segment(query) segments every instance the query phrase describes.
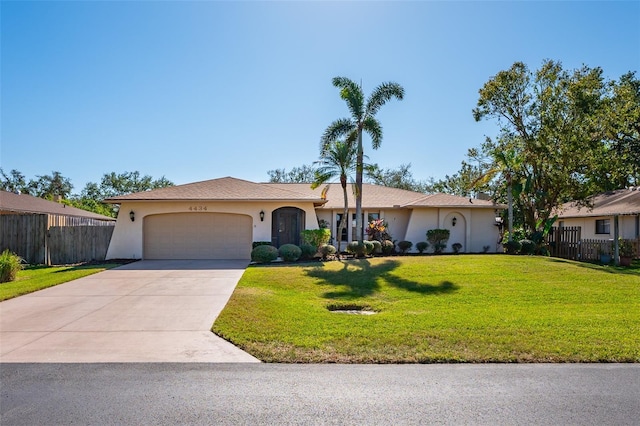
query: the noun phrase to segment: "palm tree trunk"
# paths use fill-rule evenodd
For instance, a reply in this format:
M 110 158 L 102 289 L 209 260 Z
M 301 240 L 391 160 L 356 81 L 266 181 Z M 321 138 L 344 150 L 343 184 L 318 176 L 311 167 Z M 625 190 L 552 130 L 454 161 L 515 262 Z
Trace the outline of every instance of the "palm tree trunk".
M 510 180 L 509 179 L 508 190 L 508 230 L 509 234 L 508 241 L 512 241 L 513 239 L 513 200 L 512 185 Z
M 359 129 L 357 139 L 356 175 L 356 187 L 357 191 L 356 198 L 356 234 L 359 241 L 364 241 L 364 230 L 362 220 L 362 197 L 363 175 L 363 156 L 362 133 L 362 129 Z
M 341 251 L 341 239 L 342 231 L 345 227 L 347 222 L 348 214 L 348 197 L 347 193 L 346 176 L 343 183 L 341 176 L 341 182 L 343 190 L 344 202 L 344 207 L 343 214 L 338 230 L 337 241 L 337 245 L 338 255 Z

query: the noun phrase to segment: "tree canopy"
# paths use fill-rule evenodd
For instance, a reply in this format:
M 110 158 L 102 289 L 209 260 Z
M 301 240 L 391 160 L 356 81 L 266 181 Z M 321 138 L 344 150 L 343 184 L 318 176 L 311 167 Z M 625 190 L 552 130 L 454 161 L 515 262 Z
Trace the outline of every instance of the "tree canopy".
M 174 185 L 173 183 L 164 177 L 155 179 L 148 175 L 142 176 L 138 171 L 132 172 L 125 172 L 118 174 L 114 172 L 104 174 L 99 184 L 92 182 L 87 183 L 79 195 L 70 194 L 73 187 L 70 179 L 65 177 L 59 172 L 55 171 L 50 175 L 37 176 L 27 182 L 25 177 L 20 171 L 13 169 L 8 175 L 0 168 L 0 187 L 6 191 L 17 192 L 51 200 L 61 196 L 61 202 L 74 207 L 113 217 L 117 216 L 117 210 L 111 205 L 103 202 L 107 198 L 137 192 L 141 192 Z
M 605 81 L 602 69 L 584 66 L 574 70 L 565 70 L 559 62 L 546 60 L 539 69 L 533 72 L 523 63 L 517 61 L 510 69 L 497 73 L 479 91 L 479 98 L 473 115 L 476 120 L 495 120 L 498 125 L 498 135 L 493 139 L 488 138 L 481 148 L 481 153 L 491 160 L 487 170 L 476 170 L 478 177 L 488 170 L 498 170 L 491 185 L 493 194 L 513 194 L 515 206 L 525 227 L 533 232 L 549 219 L 554 209 L 563 203 L 572 200 L 587 204 L 589 196 L 599 192 L 623 187 L 640 182 L 638 144 L 640 109 L 640 85 L 634 73 L 628 73 L 616 81 Z M 512 160 L 507 168 L 504 160 L 506 151 Z M 506 190 L 507 180 L 513 184 L 512 192 Z M 483 180 L 481 186 L 487 187 L 489 183 Z

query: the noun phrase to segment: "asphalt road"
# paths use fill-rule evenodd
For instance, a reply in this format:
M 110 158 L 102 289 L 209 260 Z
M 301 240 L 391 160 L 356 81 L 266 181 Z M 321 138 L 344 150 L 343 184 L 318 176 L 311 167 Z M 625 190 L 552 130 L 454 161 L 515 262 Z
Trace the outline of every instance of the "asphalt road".
M 503 425 L 640 425 L 640 364 L 414 365 L 295 365 L 273 364 L 129 364 L 0 364 L 1 389 L 0 420 L 1 425 L 226 425 L 360 424 L 373 425 L 436 424 Z

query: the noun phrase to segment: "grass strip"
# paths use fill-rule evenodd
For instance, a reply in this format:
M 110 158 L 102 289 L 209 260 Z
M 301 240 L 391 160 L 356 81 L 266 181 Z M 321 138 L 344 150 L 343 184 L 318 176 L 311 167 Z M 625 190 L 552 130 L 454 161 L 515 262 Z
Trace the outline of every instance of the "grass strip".
M 212 327 L 212 331 L 266 362 L 317 363 L 559 362 L 640 362 L 640 265 L 637 261 L 632 268 L 616 268 L 543 257 L 495 255 L 462 255 L 456 256 L 393 257 L 339 262 L 251 267 L 245 272 L 229 302 Z M 376 311 L 375 315 L 354 315 L 333 311 L 341 307 Z

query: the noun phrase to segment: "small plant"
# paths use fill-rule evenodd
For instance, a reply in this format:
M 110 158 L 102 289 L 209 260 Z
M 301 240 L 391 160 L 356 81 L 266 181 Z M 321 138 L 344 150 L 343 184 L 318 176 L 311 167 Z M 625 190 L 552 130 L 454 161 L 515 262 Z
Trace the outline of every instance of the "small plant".
M 347 248 L 346 249 L 348 253 L 352 254 L 356 257 L 360 257 L 364 255 L 365 253 L 365 246 L 363 242 L 356 241 L 352 241 L 347 244 Z
M 411 248 L 413 245 L 414 244 L 410 241 L 402 241 L 398 242 L 398 247 L 400 251 L 402 254 L 406 254 Z
M 382 252 L 382 244 L 380 241 L 376 240 L 372 240 L 371 242 L 374 246 L 373 254 L 381 254 Z
M 379 219 L 370 221 L 366 229 L 366 232 L 370 240 L 374 240 L 383 241 L 391 238 L 389 234 L 387 233 L 388 225 L 383 219 Z
M 375 245 L 370 241 L 363 241 L 364 247 L 364 251 L 365 255 L 369 256 L 373 254 L 375 247 Z
M 427 231 L 426 236 L 428 241 L 434 249 L 434 253 L 439 254 L 446 248 L 446 244 L 450 236 L 450 231 L 447 229 L 432 229 Z
M 428 243 L 423 241 L 424 242 L 419 242 L 416 244 L 416 248 L 421 255 L 426 249 L 427 249 L 429 244 Z
M 305 260 L 312 260 L 315 256 L 318 251 L 318 248 L 312 245 L 307 243 L 303 243 L 300 247 L 301 251 L 301 258 Z
M 523 239 L 519 241 L 520 245 L 520 254 L 527 255 L 531 255 L 535 254 L 537 248 L 537 244 L 533 241 L 528 239 Z
M 298 260 L 302 254 L 302 250 L 297 246 L 293 244 L 284 244 L 279 248 L 278 253 L 283 260 L 287 262 L 294 262 Z
M 277 259 L 278 255 L 278 249 L 271 245 L 260 245 L 252 250 L 251 255 L 251 260 L 257 263 L 268 263 L 272 261 Z
M 519 241 L 511 240 L 513 241 L 508 241 L 503 244 L 503 246 L 507 254 L 517 254 L 520 250 L 521 249 L 521 245 Z
M 634 246 L 633 245 L 630 241 L 619 238 L 619 252 L 620 256 L 633 258 L 635 254 Z
M 462 248 L 462 244 L 460 243 L 454 243 L 452 246 L 452 248 L 455 254 L 458 254 Z
M 18 271 L 23 269 L 23 259 L 19 256 L 13 253 L 6 249 L 0 255 L 0 283 L 9 282 L 14 281 L 16 277 Z
M 322 257 L 323 260 L 327 260 L 332 259 L 335 255 L 337 251 L 335 247 L 333 245 L 325 244 L 319 248 L 319 252 L 321 253 Z
M 395 245 L 393 241 L 389 240 L 385 240 L 381 242 L 382 246 L 382 253 L 385 255 L 389 255 L 394 253 L 395 251 Z
M 483 245 L 483 253 L 487 253 L 489 252 L 490 246 L 489 245 L 485 245 L 484 247 Z
M 301 236 L 303 244 L 304 243 L 310 244 L 316 247 L 319 247 L 329 242 L 331 237 L 331 230 L 326 228 L 319 228 L 321 229 L 310 230 L 306 230 L 302 231 Z

